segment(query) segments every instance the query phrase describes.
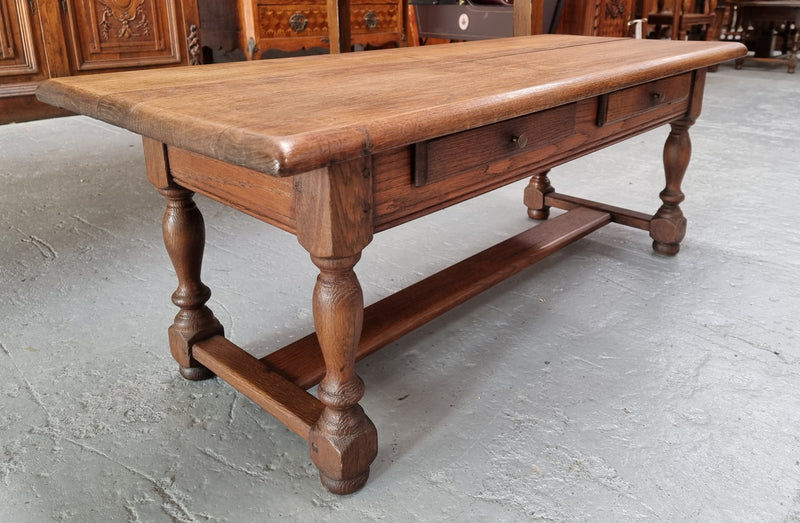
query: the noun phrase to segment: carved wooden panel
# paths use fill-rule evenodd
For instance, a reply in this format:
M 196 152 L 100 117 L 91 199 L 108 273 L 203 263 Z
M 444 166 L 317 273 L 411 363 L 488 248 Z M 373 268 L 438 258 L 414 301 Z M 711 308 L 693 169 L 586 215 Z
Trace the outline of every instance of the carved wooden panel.
M 627 23 L 634 17 L 634 0 L 592 0 L 588 1 L 576 0 L 566 0 L 558 31 L 558 33 L 598 36 L 608 36 L 619 37 L 628 35 Z
M 201 53 L 199 37 L 197 0 L 0 0 L 0 124 L 64 115 L 66 111 L 36 101 L 34 93 L 39 83 L 47 78 L 136 67 L 179 65 L 199 62 Z
M 627 22 L 633 18 L 633 0 L 604 0 L 598 7 L 595 18 L 596 22 L 596 34 L 608 36 L 627 36 Z
M 182 32 L 178 30 L 179 15 L 175 0 L 73 0 L 69 5 L 68 18 L 73 66 L 79 71 L 107 68 L 130 67 L 180 63 L 183 59 L 181 55 L 181 44 Z
M 36 43 L 37 39 L 32 30 L 31 16 L 32 12 L 27 0 L 0 0 L 0 77 L 25 76 L 27 81 L 43 78 L 42 66 L 37 55 Z

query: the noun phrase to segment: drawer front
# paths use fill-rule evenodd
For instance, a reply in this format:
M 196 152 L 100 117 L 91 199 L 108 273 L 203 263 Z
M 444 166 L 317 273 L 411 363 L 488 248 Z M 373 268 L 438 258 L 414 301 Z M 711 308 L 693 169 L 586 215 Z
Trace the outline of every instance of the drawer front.
M 325 3 L 319 6 L 300 3 L 290 3 L 286 4 L 258 4 L 258 35 L 259 39 L 310 37 L 327 38 L 329 33 Z
M 399 12 L 397 3 L 392 4 L 351 4 L 351 34 L 361 34 L 391 32 L 398 32 L 402 31 L 402 19 Z
M 564 106 L 498 123 L 416 144 L 414 174 L 415 186 L 420 186 L 447 178 L 468 170 L 502 159 L 533 151 L 540 148 L 560 141 L 574 134 L 575 122 L 576 104 L 569 104 Z
M 487 155 L 489 144 L 480 142 L 481 128 L 429 141 L 426 149 L 424 143 L 375 154 L 373 164 L 375 194 L 374 211 L 376 231 L 384 230 L 494 189 L 564 163 L 606 146 L 648 131 L 685 116 L 690 109 L 691 96 L 679 102 L 660 105 L 641 114 L 602 126 L 597 125 L 599 96 L 582 100 L 573 105 L 563 106 L 522 118 L 538 123 L 546 138 L 537 144 L 529 136 L 527 147 L 507 156 L 507 140 L 495 143 L 501 154 L 487 163 L 480 163 Z M 433 176 L 425 180 L 414 179 L 420 176 L 420 165 L 431 165 Z M 435 158 L 437 154 L 449 155 L 442 166 Z M 461 136 L 474 137 L 461 146 L 458 141 Z M 564 138 L 560 139 L 547 135 L 547 128 Z M 457 167 L 446 169 L 449 162 L 458 163 Z M 422 150 L 430 154 L 428 158 L 421 157 Z M 493 123 L 495 130 L 503 127 Z M 509 136 L 508 129 L 501 136 Z M 462 170 L 465 165 L 472 166 Z
M 625 119 L 634 116 L 671 104 L 681 102 L 687 99 L 691 91 L 692 75 L 689 73 L 667 78 L 615 92 L 601 97 L 599 102 L 597 124 L 600 126 Z
M 297 2 L 281 4 L 258 4 L 258 39 L 317 37 L 321 39 L 328 37 L 329 27 L 325 3 L 313 4 Z M 351 31 L 352 35 L 391 32 L 400 32 L 402 28 L 402 18 L 397 3 L 351 4 Z

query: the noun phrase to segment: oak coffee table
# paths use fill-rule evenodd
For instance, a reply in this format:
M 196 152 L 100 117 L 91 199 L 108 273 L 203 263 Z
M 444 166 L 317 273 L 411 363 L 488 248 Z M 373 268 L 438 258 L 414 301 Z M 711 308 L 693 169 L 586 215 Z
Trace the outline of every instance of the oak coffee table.
M 612 221 L 650 232 L 655 252 L 673 256 L 685 234 L 686 220 L 679 206 L 685 197 L 680 186 L 691 155 L 688 130 L 700 113 L 706 68 L 745 55 L 742 44 L 542 35 L 456 44 L 151 71 L 138 71 L 48 80 L 37 90 L 38 99 L 142 134 L 148 178 L 168 201 L 163 221 L 164 240 L 179 281 L 171 300 L 180 309 L 168 331 L 170 349 L 185 379 L 197 380 L 220 376 L 309 442 L 311 456 L 327 489 L 344 495 L 364 486 L 377 451 L 377 430 L 358 403 L 365 387 L 354 369 L 355 362 L 520 270 Z M 222 327 L 206 304 L 211 292 L 200 277 L 205 238 L 204 219 L 192 200 L 195 191 L 294 234 L 320 272 L 312 296 L 315 333 L 258 360 L 225 338 Z M 531 218 L 544 221 L 522 233 L 365 308 L 354 266 L 374 234 L 526 177 L 531 177 L 523 198 Z M 651 215 L 557 193 L 547 177 L 550 168 L 667 123 L 672 126 L 664 148 L 666 186 L 660 193 L 660 207 Z M 548 220 L 551 206 L 568 211 Z M 317 397 L 306 391 L 318 384 Z

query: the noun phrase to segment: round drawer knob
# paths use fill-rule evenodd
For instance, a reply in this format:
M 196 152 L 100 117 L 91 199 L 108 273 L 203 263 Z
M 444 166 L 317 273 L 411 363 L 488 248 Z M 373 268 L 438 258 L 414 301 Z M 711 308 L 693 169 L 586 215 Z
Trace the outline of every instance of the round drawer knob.
M 512 137 L 511 142 L 516 145 L 517 148 L 521 149 L 525 148 L 528 142 L 528 137 L 524 132 Z
M 374 30 L 378 27 L 380 20 L 377 14 L 373 11 L 368 11 L 363 17 L 365 24 L 368 30 Z
M 290 17 L 289 22 L 290 27 L 296 32 L 299 33 L 303 31 L 307 26 L 308 22 L 308 18 L 301 13 L 297 12 Z

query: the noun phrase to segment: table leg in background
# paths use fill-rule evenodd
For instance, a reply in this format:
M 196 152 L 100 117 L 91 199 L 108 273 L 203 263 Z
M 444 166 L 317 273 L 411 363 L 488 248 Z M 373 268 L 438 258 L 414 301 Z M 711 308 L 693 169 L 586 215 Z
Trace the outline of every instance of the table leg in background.
M 548 218 L 550 213 L 550 207 L 544 203 L 547 195 L 555 191 L 548 177 L 549 169 L 533 175 L 524 193 L 524 202 L 528 209 L 528 214 L 531 219 L 544 220 Z
M 671 130 L 665 144 L 663 156 L 666 179 L 666 187 L 659 195 L 663 203 L 651 220 L 650 227 L 650 235 L 653 240 L 653 249 L 656 253 L 664 255 L 674 255 L 679 251 L 681 242 L 686 232 L 686 220 L 679 205 L 686 197 L 681 190 L 681 184 L 691 156 L 691 143 L 688 131 L 689 127 L 694 123 L 693 119 L 685 118 L 671 123 Z

